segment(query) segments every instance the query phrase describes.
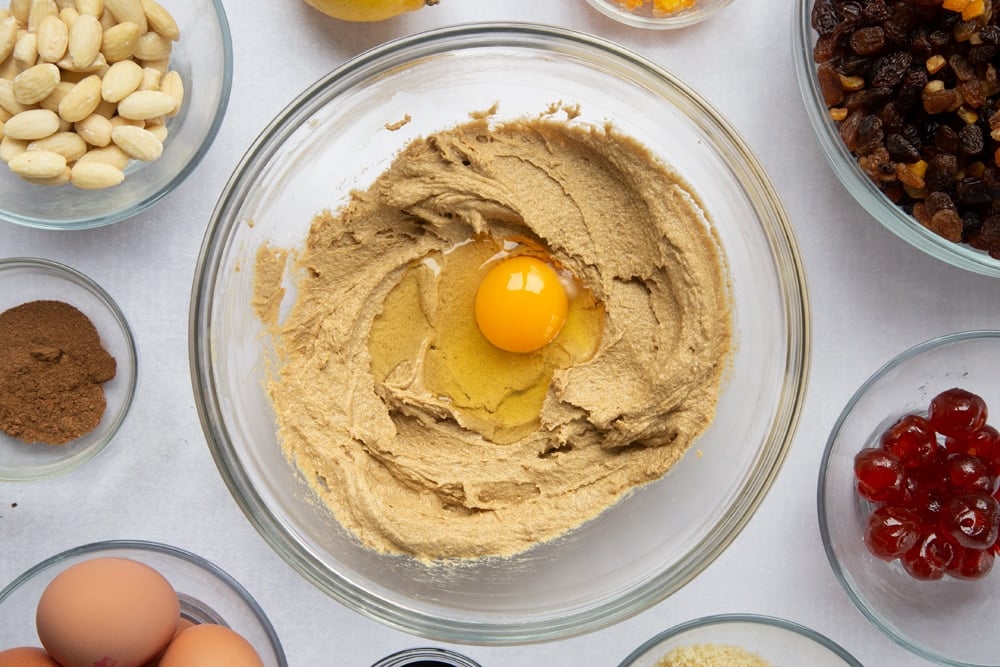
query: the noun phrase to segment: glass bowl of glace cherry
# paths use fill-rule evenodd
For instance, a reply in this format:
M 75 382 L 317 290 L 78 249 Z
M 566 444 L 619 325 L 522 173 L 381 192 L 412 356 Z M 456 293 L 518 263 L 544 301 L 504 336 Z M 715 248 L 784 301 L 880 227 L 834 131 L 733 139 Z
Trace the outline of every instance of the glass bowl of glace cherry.
M 1000 634 L 994 629 L 1000 613 L 1000 568 L 993 565 L 1000 552 L 1000 343 L 1000 331 L 974 331 L 951 334 L 922 343 L 898 355 L 873 374 L 854 394 L 834 425 L 823 456 L 818 485 L 819 523 L 826 553 L 837 578 L 860 611 L 890 638 L 922 658 L 938 664 L 971 667 L 995 666 L 1000 652 Z

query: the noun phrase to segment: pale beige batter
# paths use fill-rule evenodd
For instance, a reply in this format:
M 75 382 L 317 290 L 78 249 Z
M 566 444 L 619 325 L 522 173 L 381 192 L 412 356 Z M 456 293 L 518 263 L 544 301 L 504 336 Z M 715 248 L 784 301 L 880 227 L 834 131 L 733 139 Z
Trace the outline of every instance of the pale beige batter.
M 731 345 L 731 309 L 727 270 L 714 232 L 685 181 L 637 143 L 611 129 L 541 117 L 501 123 L 484 117 L 412 142 L 366 192 L 356 192 L 343 210 L 318 214 L 292 266 L 281 249 L 263 248 L 258 255 L 256 308 L 272 331 L 280 362 L 268 383 L 284 450 L 343 526 L 370 548 L 431 561 L 513 555 L 561 535 L 595 517 L 636 487 L 664 476 L 712 420 Z M 388 296 L 407 270 L 425 257 L 484 236 L 530 238 L 594 292 L 606 311 L 598 349 L 587 361 L 554 371 L 533 429 L 512 442 L 494 443 L 448 399 L 422 385 L 421 356 L 396 362 L 389 382 L 375 377 L 369 336 Z M 421 313 L 397 333 L 417 350 L 434 345 L 437 301 L 434 279 L 421 282 Z M 298 277 L 297 298 L 285 320 L 278 319 L 285 270 Z

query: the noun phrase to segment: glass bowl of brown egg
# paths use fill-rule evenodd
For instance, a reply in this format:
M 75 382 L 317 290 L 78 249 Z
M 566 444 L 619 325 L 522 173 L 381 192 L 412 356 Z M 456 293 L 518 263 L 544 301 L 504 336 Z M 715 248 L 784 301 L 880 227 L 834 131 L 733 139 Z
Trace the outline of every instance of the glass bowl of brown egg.
M 76 546 L 31 566 L 0 591 L 0 611 L 4 617 L 3 644 L 0 648 L 0 665 L 15 667 L 27 664 L 43 667 L 81 667 L 99 664 L 140 665 L 151 667 L 180 667 L 199 664 L 236 664 L 261 667 L 286 667 L 287 663 L 280 641 L 262 608 L 244 587 L 216 564 L 180 548 L 155 542 L 135 540 L 109 540 Z

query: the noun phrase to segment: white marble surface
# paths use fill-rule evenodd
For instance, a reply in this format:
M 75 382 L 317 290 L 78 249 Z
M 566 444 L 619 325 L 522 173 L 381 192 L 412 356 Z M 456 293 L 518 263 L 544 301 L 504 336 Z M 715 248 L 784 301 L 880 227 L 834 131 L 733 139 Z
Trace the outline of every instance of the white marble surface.
M 823 159 L 806 120 L 791 64 L 791 4 L 786 0 L 739 0 L 709 21 L 677 32 L 645 31 L 618 25 L 579 0 L 442 0 L 440 5 L 375 25 L 354 25 L 326 19 L 299 0 L 227 1 L 234 43 L 235 77 L 229 111 L 213 147 L 192 176 L 178 190 L 143 215 L 111 227 L 81 232 L 40 231 L 0 224 L 0 256 L 40 256 L 67 263 L 103 284 L 127 314 L 137 337 L 141 364 L 138 394 L 131 413 L 113 445 L 75 474 L 45 482 L 0 485 L 0 584 L 8 581 L 36 562 L 66 548 L 100 539 L 131 538 L 161 541 L 195 551 L 222 566 L 244 584 L 268 612 L 293 667 L 365 667 L 386 654 L 407 647 L 442 644 L 391 630 L 346 608 L 316 590 L 275 555 L 244 518 L 221 481 L 205 444 L 190 388 L 187 337 L 189 292 L 198 250 L 216 197 L 243 153 L 266 123 L 306 86 L 352 56 L 389 39 L 438 26 L 481 20 L 517 20 L 553 24 L 602 35 L 662 64 L 698 90 L 733 123 L 759 157 L 783 199 L 797 235 L 809 283 L 812 308 L 813 356 L 809 391 L 794 446 L 770 494 L 749 525 L 722 556 L 688 586 L 654 608 L 605 630 L 561 642 L 515 647 L 457 647 L 486 666 L 613 666 L 650 636 L 674 624 L 709 613 L 756 612 L 786 617 L 829 635 L 870 667 L 926 664 L 871 628 L 836 582 L 823 553 L 815 515 L 815 484 L 821 449 L 840 408 L 859 383 L 892 355 L 922 340 L 959 329 L 1000 327 L 1000 293 L 994 280 L 952 268 L 905 245 L 872 220 L 839 185 Z

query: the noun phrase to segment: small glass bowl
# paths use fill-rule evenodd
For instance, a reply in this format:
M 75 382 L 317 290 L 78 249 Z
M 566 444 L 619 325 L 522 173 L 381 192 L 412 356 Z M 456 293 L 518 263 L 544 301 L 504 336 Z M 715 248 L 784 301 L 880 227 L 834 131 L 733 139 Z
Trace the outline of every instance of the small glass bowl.
M 287 667 L 287 662 L 280 642 L 269 620 L 259 605 L 243 586 L 215 564 L 180 548 L 148 541 L 112 540 L 78 546 L 48 558 L 30 568 L 0 591 L 0 616 L 3 620 L 3 636 L 7 646 L 39 646 L 35 623 L 35 610 L 42 593 L 56 576 L 73 565 L 96 558 L 109 557 L 132 559 L 155 569 L 173 586 L 180 600 L 181 616 L 194 623 L 213 623 L 231 628 L 252 644 L 266 667 Z
M 893 234 L 933 257 L 960 268 L 989 276 L 1000 277 L 1000 261 L 981 251 L 969 246 L 952 242 L 929 230 L 891 201 L 858 166 L 857 160 L 846 147 L 824 101 L 817 78 L 817 70 L 812 53 L 817 36 L 811 25 L 811 11 L 815 0 L 794 0 L 793 49 L 792 55 L 798 82 L 807 115 L 818 139 L 820 147 L 834 174 L 844 187 L 867 212 Z
M 115 358 L 117 365 L 115 377 L 103 385 L 107 406 L 101 421 L 95 429 L 66 444 L 54 445 L 27 443 L 0 431 L 0 481 L 26 481 L 52 477 L 75 469 L 101 452 L 112 440 L 129 412 L 137 384 L 138 360 L 133 334 L 122 312 L 109 294 L 91 279 L 72 268 L 49 260 L 34 258 L 0 258 L 0 313 L 23 303 L 38 300 L 58 300 L 74 306 L 91 320 L 99 333 L 104 348 Z
M 861 663 L 840 646 L 820 633 L 799 624 L 778 618 L 751 614 L 725 614 L 704 617 L 685 622 L 663 632 L 647 641 L 624 660 L 618 667 L 657 667 L 671 651 L 683 647 L 698 645 L 720 645 L 735 646 L 758 656 L 776 667 L 780 665 L 809 665 L 813 667 L 862 667 Z
M 466 657 L 448 650 L 436 648 L 415 648 L 403 650 L 386 657 L 372 665 L 372 667 L 479 667 L 479 664 Z
M 590 5 L 603 14 L 626 25 L 639 28 L 664 30 L 687 27 L 705 20 L 733 2 L 733 0 L 695 0 L 692 6 L 665 14 L 654 13 L 653 0 L 646 0 L 643 6 L 633 10 L 629 10 L 616 0 L 586 0 Z
M 859 500 L 854 487 L 853 460 L 856 453 L 876 440 L 878 434 L 904 414 L 925 411 L 930 399 L 941 391 L 957 386 L 980 394 L 990 406 L 1000 406 L 1000 331 L 972 331 L 951 334 L 919 344 L 895 357 L 866 380 L 849 401 L 834 426 L 823 454 L 818 485 L 818 505 L 820 529 L 826 553 L 836 576 L 858 609 L 880 630 L 904 648 L 931 662 L 962 667 L 983 667 L 996 664 L 1000 649 L 1000 638 L 995 630 L 995 620 L 1000 614 L 1000 572 L 994 571 L 976 582 L 946 578 L 936 581 L 919 581 L 907 575 L 898 562 L 888 563 L 871 555 L 863 543 L 866 504 Z
M 93 228 L 125 220 L 145 210 L 173 191 L 196 167 L 212 143 L 219 129 L 228 104 L 233 74 L 232 44 L 228 23 L 221 0 L 183 0 L 164 4 L 176 21 L 182 36 L 174 45 L 169 66 L 180 74 L 184 84 L 185 98 L 181 111 L 167 122 L 168 133 L 161 157 L 151 162 L 132 161 L 125 173 L 125 179 L 120 185 L 100 190 L 82 190 L 71 185 L 55 186 L 29 184 L 0 162 L 0 219 L 29 227 L 64 230 Z

